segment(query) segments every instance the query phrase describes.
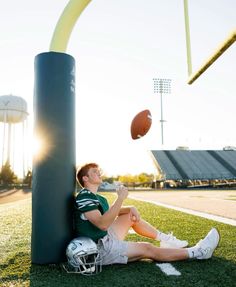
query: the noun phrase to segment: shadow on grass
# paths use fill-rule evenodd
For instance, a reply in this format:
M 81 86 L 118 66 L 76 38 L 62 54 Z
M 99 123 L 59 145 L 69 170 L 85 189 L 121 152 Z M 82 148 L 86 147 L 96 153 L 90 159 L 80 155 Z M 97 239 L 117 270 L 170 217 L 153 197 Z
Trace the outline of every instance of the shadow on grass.
M 157 286 L 161 286 L 165 287 L 170 286 L 192 286 L 203 286 L 220 287 L 224 286 L 233 287 L 236 281 L 236 264 L 230 261 L 223 260 L 218 258 L 212 258 L 212 260 L 202 261 L 176 262 L 172 264 L 177 270 L 181 272 L 181 276 L 168 276 L 161 272 L 159 268 L 151 261 L 146 261 L 131 263 L 127 265 L 120 265 L 104 266 L 102 273 L 92 276 L 85 276 L 77 274 L 68 274 L 58 265 L 42 266 L 32 265 L 30 271 L 30 287 L 51 286 L 69 286 L 104 287 L 108 286 L 119 287 Z
M 7 286 L 26 286 L 22 283 L 28 281 L 30 276 L 30 270 L 29 265 L 30 267 L 30 261 L 28 257 L 28 253 L 20 252 L 19 252 L 7 260 L 5 264 L 0 264 L 0 286 L 6 286 L 7 283 L 10 283 Z M 14 285 L 13 282 L 17 282 L 17 285 Z
M 164 287 L 175 286 L 187 287 L 202 286 L 220 287 L 224 286 L 231 287 L 235 286 L 236 278 L 236 264 L 232 261 L 214 257 L 210 260 L 202 261 L 195 260 L 178 262 L 171 263 L 181 274 L 181 276 L 167 276 L 156 266 L 155 262 L 149 261 L 143 261 L 121 265 L 103 266 L 103 271 L 99 274 L 92 276 L 85 276 L 78 274 L 69 274 L 65 272 L 61 265 L 51 264 L 53 265 L 39 265 L 31 264 L 29 254 L 21 252 L 15 255 L 4 264 L 0 265 L 1 274 L 0 279 L 0 286 L 12 286 L 51 287 L 58 286 L 95 287 L 117 286 L 121 287 L 158 286 Z

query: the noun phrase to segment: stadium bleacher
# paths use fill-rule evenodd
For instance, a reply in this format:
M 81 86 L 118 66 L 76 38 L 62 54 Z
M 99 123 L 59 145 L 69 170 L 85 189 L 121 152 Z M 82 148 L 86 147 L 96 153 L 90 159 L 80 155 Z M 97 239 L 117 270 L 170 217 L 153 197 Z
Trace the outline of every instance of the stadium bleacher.
M 185 181 L 218 181 L 219 183 L 233 181 L 233 183 L 236 179 L 236 150 L 188 150 L 152 150 L 151 153 L 154 162 L 159 172 L 162 176 L 163 180 Z

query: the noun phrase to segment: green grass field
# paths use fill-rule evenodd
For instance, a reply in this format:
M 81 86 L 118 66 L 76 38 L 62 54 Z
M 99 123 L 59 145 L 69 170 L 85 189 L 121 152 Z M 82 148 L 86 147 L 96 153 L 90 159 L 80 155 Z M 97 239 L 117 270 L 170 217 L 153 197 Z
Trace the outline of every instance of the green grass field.
M 225 286 L 230 287 L 236 286 L 236 227 L 209 220 L 161 207 L 148 203 L 127 199 L 125 204 L 130 205 L 135 205 L 145 219 L 158 228 L 166 232 L 173 231 L 176 236 L 183 239 L 188 239 L 190 245 L 193 245 L 209 231 L 212 226 L 215 226 L 219 231 L 221 235 L 221 241 L 212 259 L 203 261 L 193 260 L 171 263 L 181 274 L 180 276 L 166 276 L 156 265 L 156 263 L 148 260 L 124 265 L 105 266 L 100 274 L 88 277 L 76 274 L 68 274 L 64 272 L 60 265 L 48 265 L 44 266 L 32 265 L 30 259 L 31 213 L 31 200 L 27 199 L 14 203 L 0 205 L 0 286 L 53 286 L 103 286 L 136 286 L 185 286 L 204 286 L 213 287 L 217 286 L 221 287 Z M 148 240 L 134 234 L 129 234 L 127 239 L 134 241 L 146 241 Z M 109 193 L 103 193 L 111 203 L 114 199 L 114 195 Z M 154 243 L 158 246 L 158 242 Z

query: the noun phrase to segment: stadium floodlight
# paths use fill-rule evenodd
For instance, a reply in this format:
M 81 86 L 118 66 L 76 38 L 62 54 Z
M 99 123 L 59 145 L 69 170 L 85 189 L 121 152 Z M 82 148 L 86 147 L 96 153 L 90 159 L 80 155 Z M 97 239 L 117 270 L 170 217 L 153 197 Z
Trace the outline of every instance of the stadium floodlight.
M 166 121 L 163 118 L 163 107 L 162 98 L 162 94 L 167 94 L 171 93 L 171 79 L 167 79 L 155 78 L 153 79 L 154 83 L 154 93 L 156 93 L 160 94 L 161 104 L 161 121 L 160 119 L 161 124 L 161 128 L 162 142 L 162 146 L 164 143 L 163 127 L 163 123 Z

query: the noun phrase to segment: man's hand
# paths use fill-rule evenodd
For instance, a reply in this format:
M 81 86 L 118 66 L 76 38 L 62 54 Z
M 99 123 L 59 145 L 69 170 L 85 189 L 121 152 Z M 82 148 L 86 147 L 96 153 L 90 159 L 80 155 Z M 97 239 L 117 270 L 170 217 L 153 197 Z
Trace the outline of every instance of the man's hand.
M 140 215 L 137 209 L 133 206 L 131 207 L 130 208 L 130 219 L 134 222 L 139 222 L 140 220 Z
M 117 194 L 120 199 L 125 200 L 128 196 L 128 188 L 122 185 L 120 187 L 119 185 L 117 189 L 116 190 Z

